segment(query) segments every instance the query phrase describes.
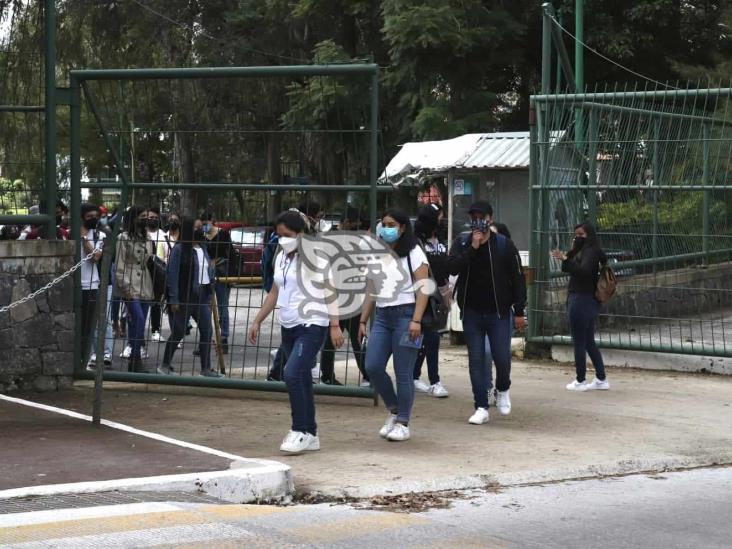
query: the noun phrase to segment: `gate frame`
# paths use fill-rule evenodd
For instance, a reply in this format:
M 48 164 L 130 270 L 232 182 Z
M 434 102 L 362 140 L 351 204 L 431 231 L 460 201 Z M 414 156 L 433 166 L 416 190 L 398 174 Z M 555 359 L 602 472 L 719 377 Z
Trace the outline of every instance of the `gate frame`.
M 377 211 L 377 192 L 391 192 L 391 187 L 378 186 L 378 150 L 379 66 L 375 64 L 345 64 L 341 65 L 314 65 L 219 67 L 76 70 L 70 71 L 70 118 L 71 238 L 76 242 L 76 256 L 81 257 L 80 225 L 81 188 L 121 188 L 120 209 L 127 207 L 130 189 L 189 188 L 216 190 L 259 190 L 263 191 L 314 190 L 337 190 L 369 193 L 371 228 L 375 231 Z M 112 80 L 120 81 L 274 77 L 350 76 L 351 75 L 371 76 L 369 144 L 370 152 L 369 185 L 291 185 L 236 183 L 156 183 L 130 182 L 122 162 L 98 112 L 94 95 L 86 84 L 91 81 Z M 276 392 L 287 392 L 284 382 L 191 376 L 165 376 L 154 374 L 104 371 L 101 361 L 103 354 L 104 330 L 99 330 L 96 345 L 98 363 L 94 373 L 82 370 L 81 327 L 81 316 L 76 314 L 76 336 L 74 340 L 74 378 L 95 380 L 94 419 L 96 423 L 100 417 L 103 380 L 164 385 L 178 385 Z M 81 123 L 82 91 L 87 105 L 99 128 L 121 182 L 81 184 Z M 313 391 L 317 394 L 370 398 L 376 402 L 376 393 L 372 388 L 316 384 Z M 110 272 L 110 266 L 121 224 L 117 223 L 107 245 L 109 252 L 104 254 L 102 263 L 100 287 L 106 287 Z M 98 325 L 106 322 L 106 292 L 100 292 L 97 305 Z M 74 309 L 78 314 L 81 304 L 81 280 L 78 270 L 75 276 Z

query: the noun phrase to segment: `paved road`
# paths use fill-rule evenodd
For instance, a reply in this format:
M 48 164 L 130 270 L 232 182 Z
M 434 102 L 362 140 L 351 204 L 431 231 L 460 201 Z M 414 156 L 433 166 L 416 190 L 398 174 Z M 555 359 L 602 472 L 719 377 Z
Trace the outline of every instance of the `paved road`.
M 495 493 L 474 493 L 452 501 L 448 508 L 409 513 L 362 510 L 349 505 L 301 505 L 286 507 L 263 506 L 148 503 L 30 513 L 0 515 L 0 547 L 36 548 L 131 547 L 205 547 L 209 549 L 241 547 L 330 547 L 334 548 L 411 547 L 470 547 L 591 548 L 595 547 L 636 548 L 729 547 L 732 536 L 732 468 L 724 468 L 575 482 L 541 486 L 511 488 Z

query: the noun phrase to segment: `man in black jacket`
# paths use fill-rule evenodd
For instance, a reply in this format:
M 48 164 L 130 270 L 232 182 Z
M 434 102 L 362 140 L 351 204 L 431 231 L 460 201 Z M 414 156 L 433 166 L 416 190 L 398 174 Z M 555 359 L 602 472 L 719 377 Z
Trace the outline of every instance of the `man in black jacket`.
M 472 231 L 470 235 L 462 235 L 455 240 L 450 251 L 448 266 L 450 274 L 457 275 L 456 296 L 461 315 L 465 337 L 468 348 L 470 377 L 474 396 L 475 412 L 468 421 L 472 424 L 488 423 L 488 375 L 485 365 L 485 337 L 488 336 L 496 368 L 497 407 L 502 415 L 508 415 L 511 410 L 509 391 L 510 386 L 512 317 L 517 330 L 525 325 L 524 312 L 526 292 L 520 257 L 517 248 L 511 240 L 490 230 L 493 213 L 492 205 L 486 201 L 475 201 L 469 210 Z

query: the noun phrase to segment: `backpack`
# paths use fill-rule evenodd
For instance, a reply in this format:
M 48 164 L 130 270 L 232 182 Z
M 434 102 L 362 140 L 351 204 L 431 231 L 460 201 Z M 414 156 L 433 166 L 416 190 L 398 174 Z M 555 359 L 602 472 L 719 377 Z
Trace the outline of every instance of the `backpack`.
M 596 286 L 595 297 L 601 304 L 607 303 L 611 299 L 615 292 L 617 287 L 617 281 L 616 276 L 612 268 L 607 265 L 603 265 L 600 270 L 599 278 Z
M 437 286 L 435 290 L 429 297 L 427 305 L 424 311 L 421 322 L 423 329 L 431 331 L 437 331 L 445 329 L 450 308 L 445 297 Z M 414 274 L 409 254 L 407 254 L 407 260 L 412 281 L 414 282 Z M 431 269 L 428 261 L 429 276 L 434 280 Z

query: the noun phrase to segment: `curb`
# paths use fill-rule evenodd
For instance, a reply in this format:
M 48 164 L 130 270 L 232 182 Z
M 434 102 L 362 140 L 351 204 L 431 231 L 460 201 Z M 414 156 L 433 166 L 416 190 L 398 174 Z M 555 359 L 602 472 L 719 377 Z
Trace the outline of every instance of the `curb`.
M 330 490 L 310 492 L 305 489 L 301 490 L 311 495 L 337 499 L 361 499 L 387 495 L 398 495 L 412 493 L 471 490 L 476 489 L 496 489 L 535 484 L 564 482 L 640 474 L 649 474 L 669 471 L 732 465 L 732 452 L 723 455 L 696 457 L 673 457 L 654 459 L 633 459 L 579 467 L 571 467 L 510 473 L 489 474 L 480 474 L 425 481 L 411 481 L 367 486 L 339 491 Z
M 33 486 L 0 490 L 0 500 L 20 497 L 113 491 L 179 491 L 203 494 L 234 503 L 289 501 L 294 491 L 291 469 L 288 465 L 272 460 L 250 459 L 226 452 L 138 429 L 122 424 L 102 419 L 102 425 L 151 439 L 231 460 L 229 469 L 216 471 L 84 482 Z M 90 422 L 92 417 L 79 413 L 0 394 L 0 400 L 31 407 Z

